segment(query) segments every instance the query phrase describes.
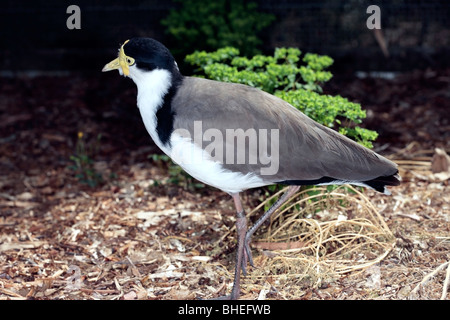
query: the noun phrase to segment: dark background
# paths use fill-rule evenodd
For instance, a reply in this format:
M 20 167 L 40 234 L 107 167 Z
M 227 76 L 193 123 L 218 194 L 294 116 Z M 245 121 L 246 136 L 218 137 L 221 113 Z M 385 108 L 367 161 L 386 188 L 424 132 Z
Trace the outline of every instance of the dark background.
M 276 19 L 260 36 L 263 41 L 262 52 L 270 55 L 275 47 L 287 46 L 298 47 L 303 51 L 331 55 L 336 61 L 332 71 L 339 72 L 361 70 L 405 71 L 418 68 L 423 69 L 428 67 L 439 68 L 448 67 L 450 40 L 450 6 L 448 1 L 359 1 L 355 0 L 339 1 L 331 0 L 325 1 L 255 0 L 259 11 L 275 14 Z M 2 1 L 0 12 L 0 70 L 57 70 L 98 71 L 115 53 L 119 44 L 126 39 L 136 36 L 154 37 L 164 43 L 170 48 L 176 48 L 177 43 L 172 43 L 160 21 L 168 15 L 170 9 L 180 7 L 179 3 L 153 0 L 141 1 L 13 1 Z M 371 3 L 381 7 L 382 30 L 389 47 L 390 58 L 386 59 L 376 41 L 372 30 L 367 30 L 366 21 L 369 16 L 365 11 Z M 81 30 L 70 30 L 65 26 L 68 15 L 65 11 L 70 4 L 77 4 L 81 10 Z

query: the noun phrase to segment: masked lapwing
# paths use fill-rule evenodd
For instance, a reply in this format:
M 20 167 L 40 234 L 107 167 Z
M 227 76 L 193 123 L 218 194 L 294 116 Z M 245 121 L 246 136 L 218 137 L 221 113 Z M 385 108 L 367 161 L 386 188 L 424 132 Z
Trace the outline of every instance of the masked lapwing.
M 118 70 L 121 75 L 131 78 L 137 86 L 137 104 L 145 126 L 152 139 L 160 149 L 192 176 L 202 182 L 229 193 L 233 199 L 237 214 L 236 224 L 238 237 L 237 254 L 233 287 L 230 295 L 225 298 L 238 299 L 240 292 L 240 272 L 246 273 L 247 261 L 252 265 L 252 257 L 249 245 L 252 235 L 265 220 L 304 185 L 351 184 L 371 188 L 383 193 L 390 194 L 386 187 L 399 185 L 400 181 L 396 164 L 340 134 L 314 121 L 286 102 L 270 94 L 246 85 L 220 82 L 199 78 L 183 76 L 169 50 L 158 41 L 148 38 L 134 38 L 126 41 L 120 48 L 116 59 L 105 65 L 102 71 Z M 239 195 L 244 190 L 274 184 L 290 185 L 286 193 L 248 229 L 243 207 Z

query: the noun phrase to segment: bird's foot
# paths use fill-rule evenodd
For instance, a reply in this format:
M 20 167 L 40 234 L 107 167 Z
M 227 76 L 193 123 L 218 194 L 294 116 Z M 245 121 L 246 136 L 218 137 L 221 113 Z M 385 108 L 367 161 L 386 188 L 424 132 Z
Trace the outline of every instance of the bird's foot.
M 254 267 L 254 264 L 251 250 L 250 245 L 250 234 L 249 236 L 247 232 L 244 242 L 244 252 L 241 266 L 244 276 L 247 275 L 247 266 L 249 263 L 251 267 Z

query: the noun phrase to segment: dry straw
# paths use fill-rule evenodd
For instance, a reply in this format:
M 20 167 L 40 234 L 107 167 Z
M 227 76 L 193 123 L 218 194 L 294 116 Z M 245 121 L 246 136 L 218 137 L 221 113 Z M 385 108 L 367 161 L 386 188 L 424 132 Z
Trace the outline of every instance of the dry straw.
M 253 237 L 253 248 L 262 249 L 262 254 L 255 258 L 255 266 L 248 275 L 249 281 L 244 281 L 250 286 L 261 280 L 269 280 L 276 287 L 283 288 L 287 298 L 295 298 L 299 291 L 307 287 L 318 287 L 337 278 L 341 275 L 351 272 L 360 271 L 379 262 L 388 255 L 395 245 L 395 238 L 381 216 L 365 195 L 351 186 L 345 185 L 331 191 L 326 187 L 318 187 L 301 191 L 295 195 L 279 210 L 273 214 L 269 224 L 262 228 L 261 232 Z M 286 190 L 282 190 L 266 200 L 248 214 L 249 217 L 258 213 L 265 206 L 281 195 Z M 285 288 L 296 286 L 298 290 L 285 292 Z

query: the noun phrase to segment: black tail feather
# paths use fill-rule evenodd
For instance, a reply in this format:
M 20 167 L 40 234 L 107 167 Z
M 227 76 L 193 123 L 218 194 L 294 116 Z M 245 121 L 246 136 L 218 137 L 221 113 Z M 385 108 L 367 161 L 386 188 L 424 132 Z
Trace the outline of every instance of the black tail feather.
M 384 187 L 389 186 L 398 186 L 400 183 L 400 177 L 397 170 L 394 174 L 387 176 L 380 176 L 376 178 L 370 180 L 362 181 L 350 181 L 342 180 L 330 177 L 323 177 L 319 179 L 311 180 L 286 180 L 277 182 L 281 184 L 294 185 L 313 185 L 336 184 L 341 184 L 346 183 L 367 186 L 374 189 L 379 192 L 387 194 L 390 194 L 388 190 Z
M 377 191 L 384 193 L 386 192 L 385 187 L 386 186 L 396 186 L 400 185 L 400 177 L 398 174 L 398 170 L 395 174 L 388 176 L 381 176 L 367 181 L 363 181 L 361 182 L 376 190 Z

